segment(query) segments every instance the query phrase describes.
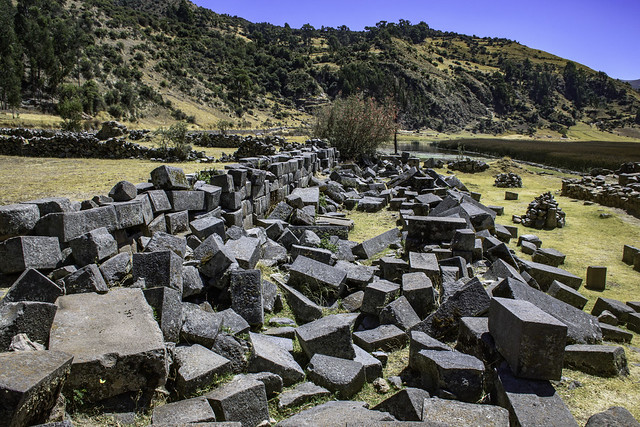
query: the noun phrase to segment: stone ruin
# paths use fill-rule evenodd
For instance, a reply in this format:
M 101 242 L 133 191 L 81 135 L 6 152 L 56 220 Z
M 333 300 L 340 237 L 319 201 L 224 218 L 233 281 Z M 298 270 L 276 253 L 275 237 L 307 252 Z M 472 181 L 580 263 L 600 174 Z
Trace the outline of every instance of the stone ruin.
M 614 173 L 609 171 L 597 171 L 600 172 L 611 172 L 609 175 L 600 174 L 593 176 L 585 176 L 581 178 L 573 178 L 563 179 L 562 190 L 562 195 L 568 197 L 585 201 L 598 203 L 605 206 L 620 208 L 624 210 L 629 214 L 640 218 L 640 162 L 638 163 L 625 163 Z
M 522 217 L 514 215 L 513 219 L 514 223 L 521 223 L 527 227 L 539 229 L 552 229 L 564 227 L 566 220 L 565 213 L 559 206 L 553 195 L 549 191 L 535 198 L 528 206 L 526 214 Z
M 249 426 L 268 425 L 272 406 L 287 411 L 321 398 L 328 401 L 292 415 L 277 425 L 344 425 L 347 419 L 374 425 L 418 421 L 432 425 L 578 425 L 551 381 L 560 380 L 564 366 L 607 378 L 629 374 L 624 348 L 601 341 L 630 342 L 629 331 L 597 320 L 614 317 L 628 329 L 640 332 L 640 304 L 599 298 L 590 315 L 579 307 L 581 278 L 550 264 L 522 259 L 505 245 L 517 235 L 517 229 L 496 223 L 497 211 L 484 205 L 454 176 L 442 176 L 407 155 L 368 160 L 368 165 L 337 164 L 335 148 L 307 148 L 260 158 L 247 158 L 199 181 L 176 168 L 162 166 L 154 170 L 148 183 L 119 182 L 110 193 L 83 204 L 56 197 L 0 207 L 0 280 L 11 287 L 0 302 L 0 418 L 10 426 L 60 421 L 59 393 L 72 400 L 79 390 L 86 404 L 110 407 L 105 400 L 120 403 L 111 415 L 130 420 L 138 403 L 143 409 L 156 389 L 164 392 L 169 403 L 153 408 L 152 425 L 220 422 Z M 373 211 L 387 207 L 397 214 L 398 226 L 358 244 L 348 239 L 353 224 L 340 209 L 367 205 Z M 409 347 L 409 356 L 399 377 L 383 378 L 390 351 Z M 385 398 L 373 408 L 351 400 L 368 382 Z M 636 422 L 626 410 L 618 408 L 593 417 Z M 521 246 L 541 248 L 542 242 L 534 236 L 521 236 Z M 285 272 L 266 276 L 262 271 L 271 265 Z M 547 250 L 539 260 L 557 260 L 557 254 Z M 279 315 L 286 301 L 293 318 Z M 379 258 L 371 267 L 361 262 Z M 235 376 L 218 384 L 217 378 Z
M 522 188 L 522 178 L 518 175 L 514 173 L 501 173 L 496 175 L 494 185 L 499 188 Z
M 483 161 L 467 158 L 453 161 L 449 161 L 447 166 L 450 170 L 463 172 L 466 173 L 475 173 L 482 172 L 488 169 L 489 165 Z

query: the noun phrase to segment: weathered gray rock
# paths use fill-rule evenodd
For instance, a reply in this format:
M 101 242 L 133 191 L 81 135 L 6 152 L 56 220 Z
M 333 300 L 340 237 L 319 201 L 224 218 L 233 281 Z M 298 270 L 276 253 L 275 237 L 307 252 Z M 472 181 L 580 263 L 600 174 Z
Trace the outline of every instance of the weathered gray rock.
M 280 422 L 278 425 L 282 427 L 313 427 L 317 426 L 336 427 L 340 427 L 344 426 L 346 420 L 356 420 L 364 425 L 374 425 L 376 423 L 392 422 L 396 420 L 389 413 L 366 409 L 368 405 L 364 402 L 350 401 L 331 401 L 306 410 Z
M 557 319 L 567 325 L 567 343 L 599 343 L 602 339 L 602 333 L 596 318 L 574 307 L 533 288 L 526 284 L 512 279 L 504 279 L 493 291 L 493 296 L 498 297 L 529 301 L 536 306 Z
M 14 204 L 10 205 L 0 206 L 0 241 L 12 237 L 18 236 L 27 233 L 33 229 L 40 218 L 40 212 L 37 205 L 31 204 Z
M 425 253 L 409 252 L 409 263 L 411 271 L 422 272 L 432 281 L 433 285 L 438 285 L 442 283 L 441 272 L 436 254 L 432 253 Z
M 527 262 L 525 264 L 525 269 L 537 282 L 543 291 L 547 291 L 554 280 L 558 281 L 577 290 L 582 285 L 582 278 L 579 277 L 560 268 L 534 262 Z
M 183 266 L 183 270 L 182 274 L 183 278 L 183 289 L 182 298 L 186 298 L 195 295 L 201 294 L 204 290 L 205 286 L 201 276 L 199 272 L 196 267 L 192 266 Z
M 392 282 L 385 280 L 375 280 L 374 282 L 366 286 L 362 303 L 361 312 L 374 315 L 378 315 L 383 308 L 397 297 L 400 293 L 400 286 Z
M 505 409 L 498 406 L 488 405 L 481 405 L 442 399 L 434 398 L 424 400 L 422 417 L 422 421 L 426 423 L 431 423 L 435 422 L 447 425 L 454 425 L 504 427 L 509 427 L 509 412 Z
M 122 253 L 110 258 L 101 264 L 99 268 L 107 286 L 111 287 L 119 283 L 123 283 L 129 274 L 131 274 L 132 266 L 132 256 L 128 253 Z
M 62 259 L 62 254 L 60 248 L 58 239 L 56 237 L 34 236 L 21 236 L 8 239 L 0 243 L 0 273 L 6 274 L 21 273 L 28 268 L 32 268 L 40 270 L 51 270 L 57 267 Z
M 283 388 L 283 383 L 282 378 L 278 375 L 273 373 L 267 372 L 262 372 L 260 373 L 246 374 L 246 377 L 260 381 L 265 385 L 266 394 L 269 399 L 281 393 Z
M 132 274 L 134 282 L 144 278 L 147 288 L 157 287 L 162 286 L 174 289 L 182 294 L 183 290 L 182 273 L 182 258 L 172 251 L 167 250 L 155 252 L 133 254 Z
M 415 360 L 415 367 L 422 375 L 423 387 L 431 393 L 450 393 L 460 400 L 473 403 L 477 402 L 482 396 L 484 389 L 485 366 L 482 361 L 470 355 L 454 351 L 420 350 L 417 354 Z
M 261 274 L 260 270 L 246 270 L 238 269 L 230 272 L 230 282 L 229 291 L 231 296 L 232 306 L 233 310 L 243 318 L 252 326 L 261 326 L 264 321 L 264 311 Z
M 283 221 L 288 222 L 289 218 L 293 212 L 294 208 L 285 202 L 279 202 L 275 207 L 271 213 L 268 217 L 268 219 L 275 219 Z
M 616 407 L 611 407 L 606 411 L 595 414 L 590 417 L 584 427 L 639 427 L 640 424 L 627 409 L 618 406 Z
M 346 271 L 347 275 L 346 280 L 346 285 L 359 289 L 363 289 L 373 280 L 374 272 L 374 268 L 369 266 L 361 265 L 343 260 L 338 260 L 335 264 L 336 268 Z
M 173 212 L 192 211 L 205 211 L 205 193 L 200 191 L 167 191 L 167 195 L 171 203 Z
M 301 405 L 311 400 L 328 396 L 331 394 L 326 388 L 318 386 L 310 382 L 306 382 L 300 384 L 293 389 L 283 393 L 278 398 L 278 406 L 280 410 Z
M 513 373 L 519 377 L 534 379 L 559 380 L 562 375 L 563 357 L 567 331 L 566 325 L 527 301 L 513 300 L 493 297 L 491 301 L 489 313 L 489 329 L 494 339 L 498 350 L 508 363 Z
M 288 284 L 300 290 L 303 294 L 316 301 L 324 301 L 336 297 L 344 292 L 345 286 L 346 272 L 340 270 L 309 258 L 300 255 L 291 266 Z
M 456 292 L 433 313 L 424 320 L 412 328 L 412 330 L 422 331 L 435 338 L 455 337 L 458 333 L 459 322 L 462 317 L 476 317 L 486 312 L 489 308 L 490 299 L 489 296 L 479 280 L 471 280 L 462 288 Z
M 406 331 L 420 322 L 420 319 L 405 296 L 401 296 L 384 307 L 380 312 L 379 319 L 382 324 L 392 324 L 404 331 Z
M 603 266 L 587 266 L 586 287 L 593 290 L 597 290 L 604 291 L 606 286 L 607 267 Z
M 126 202 L 115 202 L 111 204 L 116 214 L 116 223 L 115 230 L 121 230 L 145 224 L 144 217 L 145 219 L 145 209 L 142 200 L 133 200 Z
M 42 351 L 46 350 L 45 346 L 36 342 L 31 341 L 27 335 L 23 333 L 21 333 L 14 336 L 9 347 L 9 351 L 21 352 L 22 351 Z
M 178 234 L 185 233 L 189 231 L 189 216 L 188 211 L 178 211 L 180 212 L 166 213 L 164 216 L 166 224 L 166 229 L 169 234 L 177 235 Z
M 604 341 L 623 342 L 630 343 L 632 339 L 633 335 L 632 333 L 611 325 L 600 323 L 601 328 Z
M 212 234 L 217 234 L 223 239 L 225 231 L 224 228 L 224 222 L 222 219 L 211 216 L 208 216 L 203 218 L 192 221 L 189 225 L 192 233 L 201 240 L 204 240 Z
M 495 393 L 496 403 L 509 411 L 510 425 L 531 426 L 564 426 L 577 427 L 578 425 L 571 413 L 548 380 L 533 380 L 517 378 L 513 375 L 506 364 L 499 368 L 495 383 Z
M 633 309 L 620 301 L 608 298 L 598 297 L 591 312 L 591 314 L 596 316 L 601 314 L 605 310 L 607 310 L 615 315 L 621 322 L 625 323 L 630 319 L 630 315 L 634 313 Z
M 384 400 L 371 409 L 389 413 L 399 420 L 404 421 L 422 421 L 423 417 L 423 405 L 426 399 L 430 398 L 429 393 L 425 390 L 418 388 L 407 387 Z
M 73 390 L 87 389 L 86 401 L 97 401 L 130 391 L 151 390 L 164 384 L 167 378 L 166 365 L 166 352 L 162 333 L 140 289 L 131 289 L 121 288 L 102 295 L 92 293 L 61 296 L 57 302 L 58 309 L 52 326 L 49 349 L 63 351 L 74 356 L 71 373 L 65 385 L 66 393 L 73 396 Z
M 330 250 L 310 247 L 299 245 L 294 244 L 291 248 L 291 256 L 292 260 L 294 260 L 301 255 L 306 257 L 323 263 L 328 265 L 332 265 L 333 254 Z
M 217 234 L 213 234 L 203 241 L 194 251 L 194 258 L 200 261 L 198 267 L 201 273 L 209 277 L 214 278 L 227 269 L 230 265 L 236 261 L 232 254 L 226 248 L 221 238 Z
M 64 283 L 66 294 L 88 293 L 92 292 L 101 293 L 105 293 L 109 290 L 105 282 L 99 269 L 96 264 L 91 264 L 77 270 L 64 278 Z
M 220 316 L 205 310 L 194 304 L 188 303 L 183 303 L 183 316 L 184 320 L 180 334 L 182 339 L 190 343 L 198 343 L 205 347 L 210 348 L 214 345 L 216 338 L 222 327 L 223 318 Z
M 368 352 L 358 346 L 354 344 L 353 346 L 355 353 L 355 357 L 353 360 L 360 363 L 364 366 L 365 372 L 365 380 L 370 383 L 377 379 L 383 377 L 383 365 L 381 361 Z
M 258 239 L 244 236 L 236 240 L 230 238 L 225 244 L 225 246 L 230 255 L 234 257 L 240 267 L 246 269 L 253 269 L 260 258 L 260 245 Z
M 118 225 L 118 221 L 114 206 L 109 205 L 75 212 L 53 213 L 41 217 L 34 230 L 37 235 L 58 237 L 60 241 L 67 242 L 88 232 L 101 227 L 105 227 L 110 232 L 116 230 Z
M 167 212 L 171 210 L 171 203 L 170 203 L 166 193 L 164 190 L 151 190 L 147 194 L 151 203 L 152 210 L 154 215 L 159 215 L 159 214 Z
M 449 217 L 421 216 L 409 216 L 405 218 L 407 235 L 407 250 L 419 252 L 427 244 L 439 244 L 442 242 L 450 242 L 454 237 L 456 230 L 469 228 L 467 222 L 464 218 Z
M 424 272 L 405 273 L 402 278 L 402 294 L 407 300 L 415 312 L 419 319 L 424 319 L 435 307 L 435 294 L 432 282 L 426 275 Z
M 118 246 L 114 237 L 110 234 L 106 228 L 101 227 L 74 239 L 69 242 L 75 260 L 77 265 L 82 266 L 94 263 L 99 263 L 106 259 L 118 253 Z
M 149 242 L 145 247 L 145 252 L 160 252 L 169 250 L 173 252 L 181 258 L 184 258 L 186 254 L 186 249 L 187 245 L 186 238 L 182 236 L 176 236 L 163 232 L 155 232 Z
M 352 248 L 352 251 L 354 255 L 362 259 L 368 259 L 380 252 L 392 244 L 400 241 L 401 237 L 401 233 L 399 229 L 395 229 L 389 230 L 377 236 L 367 240 Z
M 264 384 L 260 381 L 240 375 L 235 377 L 232 381 L 219 387 L 205 395 L 216 415 L 217 421 L 233 421 L 240 422 L 243 427 L 255 427 L 270 419 L 269 414 L 265 388 Z
M 2 404 L 0 404 L 0 418 L 2 424 L 8 426 L 22 426 L 33 425 L 46 422 L 52 410 L 56 404 L 61 390 L 69 374 L 73 355 L 58 351 L 34 351 L 32 352 L 16 352 L 0 353 L 0 394 L 2 398 Z
M 218 377 L 231 372 L 231 362 L 227 359 L 210 350 L 198 344 L 188 346 L 177 346 L 174 351 L 174 358 L 177 368 L 175 379 L 175 387 L 179 396 L 184 397 L 192 395 L 199 390 L 210 386 Z
M 249 353 L 249 346 L 247 342 L 237 337 L 221 331 L 216 337 L 211 350 L 224 357 L 230 361 L 231 365 L 231 371 L 234 373 L 240 373 L 246 370 L 248 363 L 246 355 Z
M 561 283 L 556 280 L 554 280 L 551 284 L 547 292 L 550 295 L 566 303 L 575 307 L 580 310 L 582 310 L 588 301 L 588 299 L 582 295 L 576 290 Z
M 109 192 L 108 195 L 110 197 L 116 202 L 120 202 L 129 201 L 135 199 L 137 195 L 137 189 L 134 184 L 127 181 L 121 181 L 116 183 Z
M 408 338 L 406 334 L 400 329 L 394 325 L 382 325 L 376 328 L 368 330 L 354 332 L 353 337 L 354 343 L 367 351 L 371 352 L 376 350 L 391 351 L 404 347 Z
M 625 352 L 623 347 L 617 346 L 589 345 L 584 345 L 578 344 L 566 346 L 564 354 L 564 367 L 581 371 L 593 375 L 605 377 L 625 376 L 629 374 Z
M 8 302 L 0 304 L 0 351 L 8 351 L 14 336 L 23 333 L 27 335 L 32 340 L 45 345 L 49 342 L 49 333 L 57 309 L 56 305 L 43 302 L 33 302 L 23 301 L 21 302 Z
M 539 248 L 532 256 L 532 261 L 556 267 L 564 263 L 566 256 L 565 254 L 555 249 L 551 248 Z
M 365 374 L 364 367 L 361 363 L 351 360 L 338 358 L 321 354 L 315 354 L 311 359 L 307 368 L 307 377 L 316 384 L 326 388 L 332 392 L 336 393 L 343 398 L 348 399 L 359 391 L 365 385 Z
M 63 290 L 57 285 L 35 269 L 29 268 L 22 273 L 7 292 L 1 303 L 27 301 L 54 303 L 59 296 L 63 294 Z
M 498 359 L 499 355 L 493 338 L 489 330 L 489 322 L 487 317 L 463 317 L 460 322 L 459 334 L 456 342 L 455 349 L 461 352 L 475 356 L 486 364 L 491 365 Z
M 268 337 L 261 334 L 249 333 L 252 346 L 252 351 L 248 368 L 249 372 L 260 372 L 265 371 L 275 373 L 281 377 L 285 386 L 291 385 L 304 380 L 304 372 L 300 366 L 289 352 L 285 349 L 278 345 Z
M 296 334 L 299 343 L 306 355 L 310 359 L 317 353 L 328 355 L 341 358 L 353 359 L 355 356 L 355 350 L 354 352 L 351 332 L 355 318 L 351 314 L 343 315 L 329 315 L 296 328 Z
M 323 315 L 322 308 L 308 298 L 302 293 L 291 287 L 279 282 L 278 285 L 284 292 L 284 296 L 294 315 L 298 323 L 302 324 L 313 321 L 322 317 Z
M 146 300 L 153 310 L 156 319 L 162 331 L 165 342 L 171 342 L 178 343 L 182 324 L 182 309 L 181 296 L 179 292 L 173 289 L 165 287 L 157 287 L 155 288 L 145 289 L 143 292 Z
M 182 169 L 175 167 L 163 165 L 155 169 L 151 172 L 151 181 L 156 189 L 169 190 L 185 190 L 189 188 L 188 182 Z
M 418 353 L 422 350 L 447 351 L 453 350 L 448 346 L 423 332 L 417 331 L 410 331 L 409 363 L 410 367 L 417 370 L 419 365 L 419 360 Z
M 208 401 L 205 397 L 197 397 L 189 399 L 182 400 L 155 407 L 152 416 L 152 422 L 154 426 L 173 425 L 179 425 L 195 423 L 207 423 L 216 421 L 215 414 Z

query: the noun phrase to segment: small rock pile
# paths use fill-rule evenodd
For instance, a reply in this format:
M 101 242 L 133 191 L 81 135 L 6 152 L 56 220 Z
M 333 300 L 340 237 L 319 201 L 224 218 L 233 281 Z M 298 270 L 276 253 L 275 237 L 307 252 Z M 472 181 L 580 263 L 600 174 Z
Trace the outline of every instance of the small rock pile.
M 501 173 L 496 176 L 494 186 L 501 188 L 522 188 L 522 180 L 520 176 L 514 173 Z
M 100 131 L 96 134 L 96 138 L 102 141 L 112 138 L 120 137 L 127 134 L 128 130 L 126 126 L 116 121 L 107 121 L 102 124 Z
M 448 169 L 468 173 L 475 173 L 482 172 L 488 169 L 489 167 L 487 163 L 483 161 L 470 159 L 469 158 L 465 159 L 448 162 Z
M 547 192 L 535 198 L 529 205 L 526 213 L 524 217 L 514 216 L 514 222 L 521 223 L 526 226 L 538 229 L 549 229 L 562 228 L 565 224 L 565 214 L 559 206 L 557 202 L 551 193 Z
M 234 155 L 237 161 L 242 158 L 264 156 L 270 156 L 275 154 L 276 150 L 275 146 L 271 143 L 259 138 L 248 137 L 243 140 L 238 149 Z

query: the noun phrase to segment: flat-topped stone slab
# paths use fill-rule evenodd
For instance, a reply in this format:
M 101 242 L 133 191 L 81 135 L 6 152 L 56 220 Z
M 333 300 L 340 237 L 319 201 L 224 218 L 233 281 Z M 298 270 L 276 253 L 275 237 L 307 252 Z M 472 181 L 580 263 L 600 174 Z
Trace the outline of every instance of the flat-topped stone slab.
M 326 388 L 332 392 L 336 393 L 346 400 L 358 392 L 365 385 L 365 374 L 364 367 L 361 363 L 351 360 L 333 357 L 321 354 L 316 354 L 311 359 L 307 368 L 307 377 L 316 384 Z
M 371 352 L 377 350 L 390 351 L 404 347 L 408 339 L 407 335 L 395 325 L 382 325 L 374 329 L 354 332 L 353 337 L 354 343 L 367 351 Z
M 303 380 L 305 376 L 303 370 L 290 353 L 284 348 L 273 341 L 271 337 L 262 334 L 250 333 L 249 337 L 252 347 L 248 370 L 250 372 L 261 372 L 266 371 L 279 375 L 282 379 L 285 386 L 294 384 Z
M 535 262 L 531 262 L 525 261 L 525 268 L 529 274 L 533 277 L 540 286 L 543 291 L 547 291 L 554 280 L 556 280 L 574 289 L 579 289 L 582 283 L 583 279 L 562 269 L 548 265 Z
M 301 347 L 309 359 L 317 353 L 324 354 L 336 357 L 351 359 L 355 358 L 351 332 L 355 318 L 353 315 L 339 314 L 341 315 L 330 315 L 300 326 L 296 330 L 296 334 Z
M 208 349 L 198 344 L 190 346 L 177 346 L 174 351 L 174 356 L 177 367 L 175 386 L 179 396 L 185 397 L 194 394 L 197 390 L 207 388 L 217 377 L 225 374 L 231 372 L 231 362 L 227 359 Z
M 0 406 L 0 424 L 8 426 L 24 426 L 45 423 L 57 402 L 61 390 L 70 372 L 73 355 L 58 351 L 27 351 L 25 352 L 12 352 L 0 353 L 0 395 L 2 399 Z
M 590 345 L 579 345 L 570 345 L 565 348 L 564 357 L 564 367 L 581 371 L 593 375 L 604 377 L 624 376 L 629 375 L 629 371 L 624 348 L 620 346 Z
M 290 268 L 290 276 L 287 284 L 296 288 L 313 300 L 320 301 L 340 295 L 344 291 L 347 272 L 303 256 L 298 256 Z
M 262 424 L 270 419 L 267 402 L 266 391 L 264 383 L 249 376 L 238 375 L 231 381 L 213 390 L 205 395 L 216 415 L 217 421 L 226 421 L 239 422 L 244 427 L 255 427 Z
M 366 425 L 375 425 L 375 423 L 386 423 L 396 421 L 389 413 L 368 409 L 368 405 L 364 402 L 352 401 L 331 401 L 303 411 L 293 416 L 278 423 L 279 427 L 304 427 L 327 426 L 343 426 L 351 420 Z
M 93 293 L 69 295 L 60 297 L 57 302 L 58 309 L 51 330 L 49 350 L 63 351 L 74 356 L 74 360 L 69 378 L 65 385 L 69 395 L 73 395 L 72 389 L 87 389 L 86 400 L 96 401 L 130 391 L 148 390 L 164 384 L 167 376 L 166 367 L 166 352 L 162 333 L 141 290 L 123 288 L 114 290 L 103 295 Z
M 505 409 L 498 406 L 481 404 L 477 404 L 434 398 L 424 400 L 421 420 L 425 423 L 442 423 L 446 425 L 473 426 L 496 427 L 507 427 L 510 425 L 509 420 L 509 412 Z
M 216 422 L 215 414 L 208 401 L 205 397 L 197 397 L 189 399 L 182 400 L 155 407 L 152 416 L 152 422 L 154 426 L 173 425 L 188 425 L 194 423 L 202 423 L 206 425 L 211 422 Z
M 19 334 L 27 334 L 30 339 L 41 344 L 45 345 L 49 340 L 50 331 L 57 308 L 55 304 L 43 302 L 19 301 L 21 302 L 4 302 L 0 303 L 0 352 L 9 350 L 13 337 Z
M 28 268 L 32 268 L 42 270 L 52 270 L 57 267 L 62 259 L 62 255 L 59 244 L 59 240 L 55 237 L 37 236 L 21 236 L 8 239 L 0 243 L 0 273 L 6 274 L 21 273 Z
M 286 408 L 298 406 L 311 400 L 327 396 L 331 394 L 326 388 L 318 386 L 310 382 L 306 382 L 300 384 L 293 389 L 283 393 L 278 398 L 278 406 L 281 410 Z
M 370 239 L 366 240 L 360 244 L 352 248 L 352 251 L 354 255 L 362 259 L 368 259 L 386 248 L 393 243 L 401 241 L 401 234 L 400 229 L 394 228 Z
M 35 301 L 40 302 L 54 303 L 59 296 L 63 294 L 63 290 L 60 287 L 36 270 L 31 268 L 24 271 L 13 284 L 2 300 L 4 302 Z

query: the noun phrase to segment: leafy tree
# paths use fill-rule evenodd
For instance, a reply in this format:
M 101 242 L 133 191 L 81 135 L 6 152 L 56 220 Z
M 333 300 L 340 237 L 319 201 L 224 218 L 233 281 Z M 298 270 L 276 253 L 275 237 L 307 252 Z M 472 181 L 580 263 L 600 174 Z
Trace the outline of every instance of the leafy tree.
M 80 130 L 83 109 L 81 100 L 77 97 L 67 98 L 61 101 L 58 105 L 58 111 L 60 115 L 64 120 L 63 125 L 63 129 L 71 131 L 76 131 Z
M 638 108 L 635 118 L 635 122 L 636 124 L 640 125 L 640 108 Z
M 186 160 L 192 147 L 187 144 L 187 132 L 188 128 L 186 122 L 179 122 L 167 128 L 161 127 L 155 132 L 159 137 L 159 142 L 160 148 L 164 151 L 166 155 L 171 155 L 171 150 L 179 160 Z
M 218 129 L 222 135 L 226 135 L 226 132 L 234 126 L 234 122 L 222 119 L 216 123 L 217 130 Z
M 353 95 L 346 98 L 337 100 L 331 105 L 324 108 L 317 115 L 313 132 L 316 137 L 325 138 L 340 151 L 341 157 L 347 159 L 355 159 L 363 155 L 374 154 L 376 150 L 382 143 L 391 139 L 395 129 L 394 119 L 395 115 L 395 109 L 391 103 L 381 104 L 371 98 L 366 98 L 361 95 Z
M 0 102 L 10 108 L 16 108 L 20 105 L 21 97 L 21 88 L 22 66 L 19 46 L 14 29 L 14 25 L 13 21 L 15 12 L 10 0 L 0 0 L 0 26 L 3 30 L 0 33 Z

